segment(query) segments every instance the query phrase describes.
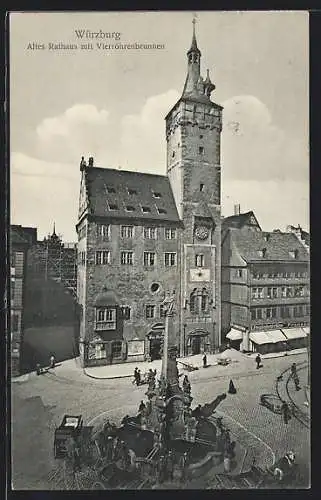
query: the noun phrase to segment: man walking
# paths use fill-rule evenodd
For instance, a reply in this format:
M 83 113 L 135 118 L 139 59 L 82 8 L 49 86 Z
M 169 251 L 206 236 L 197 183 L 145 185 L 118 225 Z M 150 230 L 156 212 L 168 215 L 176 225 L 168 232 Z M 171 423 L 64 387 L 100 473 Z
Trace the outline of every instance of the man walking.
M 204 354 L 203 359 L 203 368 L 206 368 L 207 366 L 207 358 L 206 354 Z
M 259 353 L 258 353 L 255 359 L 256 363 L 256 369 L 258 369 L 262 366 L 261 363 L 261 358 Z

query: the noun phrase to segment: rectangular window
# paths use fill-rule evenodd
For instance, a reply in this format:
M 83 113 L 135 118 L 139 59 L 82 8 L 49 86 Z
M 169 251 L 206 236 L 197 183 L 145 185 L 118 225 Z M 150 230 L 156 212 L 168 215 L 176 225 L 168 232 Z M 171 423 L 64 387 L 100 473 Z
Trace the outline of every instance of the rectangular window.
M 299 317 L 303 316 L 303 306 L 301 305 L 299 306 L 295 306 L 293 309 L 294 317 Z
M 295 287 L 294 290 L 294 297 L 303 297 L 305 295 L 304 292 L 304 287 L 302 286 L 298 286 L 300 287 Z
M 289 318 L 290 316 L 290 311 L 288 306 L 282 306 L 280 309 L 280 314 L 282 318 Z
M 84 265 L 86 264 L 86 252 L 84 251 L 82 252 L 81 253 L 81 264 Z
M 19 316 L 15 314 L 14 313 L 11 317 L 11 331 L 14 332 L 18 332 L 19 330 Z
M 121 225 L 121 237 L 124 238 L 133 238 L 133 226 L 127 226 L 123 225 L 122 227 Z
M 275 287 L 268 287 L 267 290 L 267 297 L 270 298 L 277 298 L 277 288 Z
M 286 296 L 288 297 L 292 297 L 293 295 L 293 291 L 292 287 L 287 287 L 286 290 Z
M 198 254 L 196 255 L 195 256 L 195 266 L 198 267 L 204 267 L 204 255 L 202 254 Z
M 110 237 L 110 225 L 101 224 L 97 224 L 97 237 L 106 239 Z
M 168 267 L 177 265 L 176 264 L 176 253 L 170 252 L 165 252 L 164 257 L 165 266 Z
M 106 250 L 102 250 L 104 251 L 96 251 L 96 265 L 103 265 L 110 264 L 110 252 Z
M 144 238 L 147 239 L 156 239 L 157 235 L 157 229 L 154 227 L 144 227 Z
M 121 264 L 124 265 L 133 265 L 133 252 L 131 251 L 122 251 L 121 254 Z
M 306 305 L 306 315 L 310 315 L 310 305 Z
M 151 319 L 155 317 L 155 305 L 147 305 L 145 308 L 145 315 L 146 319 Z
M 165 316 L 165 306 L 161 304 L 159 307 L 159 314 L 160 318 L 164 318 Z
M 243 274 L 243 270 L 241 269 L 237 269 L 235 272 L 235 276 L 239 278 L 241 278 Z
M 11 300 L 14 300 L 15 294 L 15 280 L 13 279 L 12 278 L 10 284 Z
M 277 313 L 276 308 L 267 308 L 266 312 L 266 316 L 268 319 L 275 318 L 276 318 Z
M 264 297 L 264 293 L 263 288 L 259 288 L 257 289 L 258 291 L 258 298 L 262 298 Z
M 255 286 L 253 289 L 252 287 L 252 299 L 254 299 L 258 298 L 258 290 Z
M 199 146 L 199 154 L 204 154 L 204 147 L 203 146 Z
M 176 229 L 169 228 L 165 228 L 165 239 L 169 240 L 170 239 L 175 239 L 176 237 Z
M 260 309 L 251 309 L 251 319 L 254 320 L 258 319 L 262 319 L 262 310 Z
M 281 292 L 281 296 L 282 298 L 286 298 L 287 296 L 287 289 L 286 287 L 282 287 Z
M 96 311 L 96 330 L 115 330 L 116 328 L 116 309 L 114 308 L 97 308 Z
M 155 264 L 155 252 L 144 252 L 144 266 L 154 266 Z
M 131 308 L 128 306 L 122 306 L 121 309 L 121 316 L 123 320 L 130 320 L 131 318 Z

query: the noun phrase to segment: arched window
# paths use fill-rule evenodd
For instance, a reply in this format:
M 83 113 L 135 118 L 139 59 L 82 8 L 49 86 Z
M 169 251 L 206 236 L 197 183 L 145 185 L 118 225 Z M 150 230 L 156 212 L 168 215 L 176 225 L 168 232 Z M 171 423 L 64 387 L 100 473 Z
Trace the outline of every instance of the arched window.
M 197 289 L 194 289 L 192 293 L 190 295 L 190 312 L 195 313 L 196 313 L 198 308 L 197 305 Z
M 208 307 L 209 301 L 208 293 L 205 288 L 202 289 L 201 300 L 201 308 L 202 312 L 204 312 L 208 311 Z

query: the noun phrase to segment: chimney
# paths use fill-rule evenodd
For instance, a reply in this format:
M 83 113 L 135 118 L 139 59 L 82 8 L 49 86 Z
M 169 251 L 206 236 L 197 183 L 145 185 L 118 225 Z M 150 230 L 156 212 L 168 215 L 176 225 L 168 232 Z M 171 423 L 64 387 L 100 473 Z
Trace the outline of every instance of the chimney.
M 94 159 L 93 157 L 89 157 L 88 162 L 89 167 L 93 167 L 94 163 Z
M 234 207 L 234 215 L 240 215 L 240 204 L 235 204 Z

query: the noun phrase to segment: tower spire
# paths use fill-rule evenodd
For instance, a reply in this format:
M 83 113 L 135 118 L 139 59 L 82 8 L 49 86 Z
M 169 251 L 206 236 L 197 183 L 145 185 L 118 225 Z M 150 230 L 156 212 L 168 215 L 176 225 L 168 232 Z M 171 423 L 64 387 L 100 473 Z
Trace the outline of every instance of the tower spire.
M 53 231 L 52 236 L 56 236 L 55 227 L 55 221 L 53 224 Z

